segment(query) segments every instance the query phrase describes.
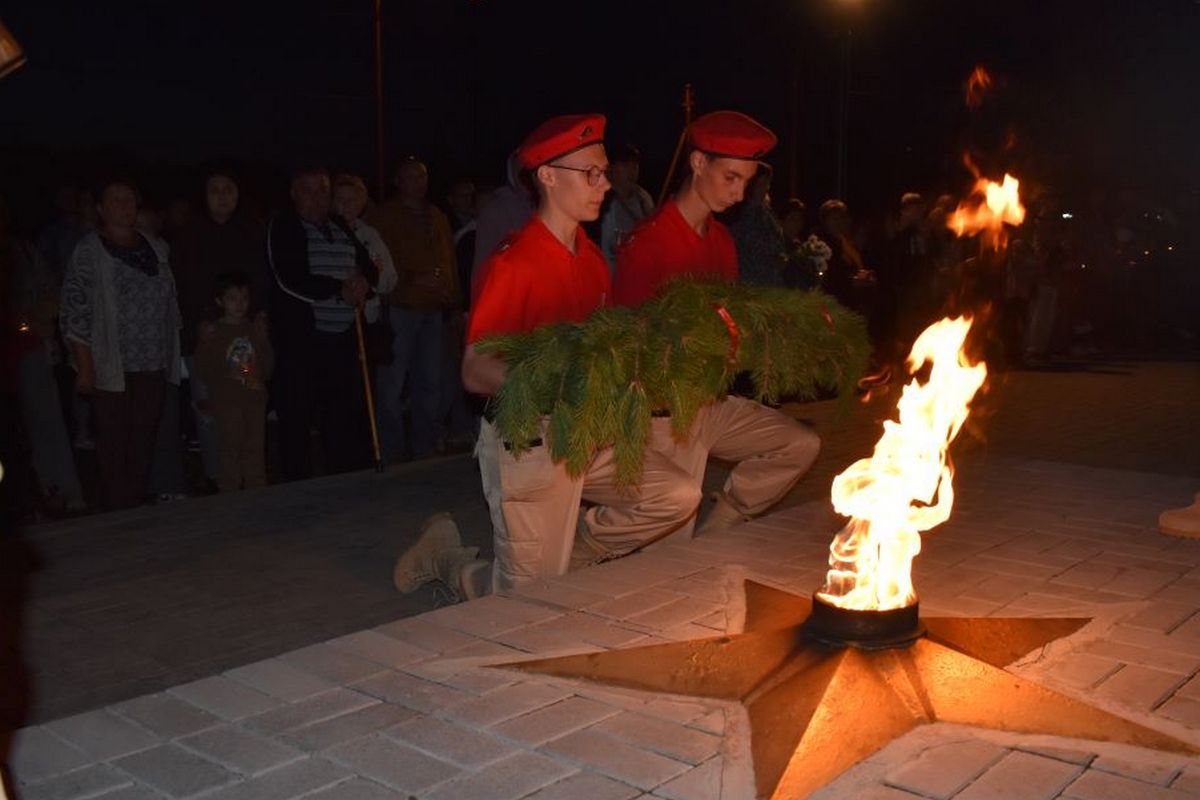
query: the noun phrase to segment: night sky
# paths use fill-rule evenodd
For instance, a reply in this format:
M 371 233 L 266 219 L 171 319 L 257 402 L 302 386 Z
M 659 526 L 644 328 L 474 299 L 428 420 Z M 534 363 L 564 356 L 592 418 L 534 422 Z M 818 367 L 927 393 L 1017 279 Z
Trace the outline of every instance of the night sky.
M 632 141 L 643 150 L 645 183 L 656 193 L 681 123 L 680 94 L 686 81 L 695 86 L 699 112 L 729 107 L 753 114 L 780 134 L 775 194 L 786 193 L 794 153 L 799 196 L 815 203 L 834 192 L 837 102 L 846 32 L 852 29 L 848 197 L 853 205 L 880 206 L 906 189 L 961 190 L 970 183 L 959 156 L 971 144 L 997 169 L 1006 168 L 1067 197 L 1130 189 L 1163 199 L 1197 191 L 1200 119 L 1194 86 L 1200 75 L 1200 1 L 1107 2 L 896 0 L 747 0 L 709 3 L 648 0 L 595 3 L 506 0 L 383 0 L 387 160 L 414 153 L 429 161 L 436 184 L 460 173 L 500 181 L 503 157 L 535 123 L 554 113 L 599 110 L 610 116 L 610 139 Z M 161 170 L 221 157 L 276 166 L 314 160 L 374 174 L 374 107 L 371 0 L 244 2 L 178 0 L 171 2 L 28 0 L 0 8 L 0 15 L 26 48 L 30 63 L 0 84 L 0 148 L 11 179 L 53 163 L 64 173 L 98 152 L 117 152 Z M 962 100 L 963 80 L 978 62 L 999 80 L 981 112 L 969 115 Z

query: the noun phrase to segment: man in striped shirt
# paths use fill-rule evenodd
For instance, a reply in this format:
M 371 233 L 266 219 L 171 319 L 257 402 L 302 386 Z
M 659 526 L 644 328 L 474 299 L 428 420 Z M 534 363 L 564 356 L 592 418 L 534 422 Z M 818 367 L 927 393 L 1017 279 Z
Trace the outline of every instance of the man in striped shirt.
M 284 480 L 302 479 L 313 475 L 310 432 L 315 423 L 321 435 L 325 474 L 363 468 L 371 462 L 365 406 L 365 395 L 358 360 L 354 315 L 379 278 L 371 257 L 342 220 L 331 212 L 330 178 L 323 168 L 301 168 L 293 174 L 291 186 L 292 209 L 273 219 L 268 230 L 268 255 L 275 282 L 270 305 L 272 341 L 278 359 L 272 391 L 274 406 L 278 416 L 281 464 Z

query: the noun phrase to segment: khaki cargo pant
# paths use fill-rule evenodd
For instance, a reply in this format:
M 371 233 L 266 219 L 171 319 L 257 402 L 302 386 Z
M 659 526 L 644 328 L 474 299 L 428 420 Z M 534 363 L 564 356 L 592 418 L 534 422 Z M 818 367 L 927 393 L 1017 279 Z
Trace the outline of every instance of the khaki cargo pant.
M 812 465 L 820 451 L 820 438 L 810 428 L 756 401 L 731 396 L 700 410 L 685 440 L 679 442 L 672 434 L 670 418 L 653 418 L 651 447 L 667 456 L 690 476 L 699 491 L 702 486 L 709 455 L 736 463 L 723 488 L 724 496 L 736 510 L 749 517 L 763 513 L 780 500 Z M 694 531 L 694 519 L 671 536 L 672 540 L 691 538 Z
M 505 590 L 532 579 L 566 574 L 572 563 L 572 549 L 577 547 L 576 564 L 625 554 L 692 524 L 700 502 L 700 488 L 694 478 L 661 453 L 648 448 L 641 482 L 637 487 L 619 489 L 615 483 L 616 468 L 611 448 L 597 453 L 584 476 L 572 479 L 563 465 L 552 462 L 547 447 L 537 446 L 516 458 L 500 441 L 493 426 L 485 420 L 482 424 L 476 452 L 480 464 L 482 485 L 491 510 L 494 535 L 493 591 Z M 581 499 L 597 504 L 586 511 L 583 525 L 578 524 Z

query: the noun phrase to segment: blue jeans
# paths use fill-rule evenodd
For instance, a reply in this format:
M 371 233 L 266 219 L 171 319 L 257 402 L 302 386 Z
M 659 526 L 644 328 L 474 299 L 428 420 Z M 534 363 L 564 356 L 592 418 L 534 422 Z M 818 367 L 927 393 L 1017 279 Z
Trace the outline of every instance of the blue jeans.
M 420 311 L 392 306 L 389 310 L 391 326 L 394 334 L 393 362 L 378 368 L 376 392 L 382 454 L 385 461 L 395 460 L 404 456 L 405 433 L 403 393 L 407 387 L 411 417 L 411 453 L 414 458 L 424 457 L 434 452 L 442 435 L 441 406 L 443 362 L 443 327 L 441 311 Z

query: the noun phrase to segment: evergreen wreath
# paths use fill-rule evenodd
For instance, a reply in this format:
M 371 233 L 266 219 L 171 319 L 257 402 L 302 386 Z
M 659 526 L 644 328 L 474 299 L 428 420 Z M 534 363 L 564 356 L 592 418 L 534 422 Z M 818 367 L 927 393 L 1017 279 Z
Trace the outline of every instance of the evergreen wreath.
M 602 308 L 582 323 L 545 325 L 529 333 L 490 337 L 475 344 L 477 352 L 501 355 L 508 367 L 505 383 L 489 405 L 499 435 L 519 455 L 536 439 L 544 437 L 554 460 L 564 462 L 570 475 L 581 476 L 599 448 L 613 446 L 619 484 L 632 485 L 639 481 L 653 410 L 669 410 L 674 435 L 684 438 L 701 407 L 725 397 L 736 376 L 747 372 L 758 398 L 772 403 L 785 396 L 811 400 L 822 387 L 849 398 L 871 352 L 863 319 L 821 292 L 682 281 L 673 283 L 654 299 L 636 308 Z

